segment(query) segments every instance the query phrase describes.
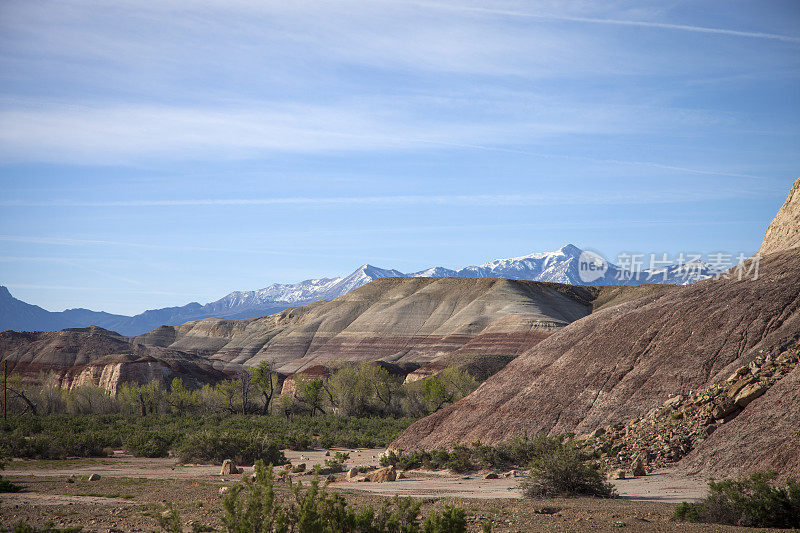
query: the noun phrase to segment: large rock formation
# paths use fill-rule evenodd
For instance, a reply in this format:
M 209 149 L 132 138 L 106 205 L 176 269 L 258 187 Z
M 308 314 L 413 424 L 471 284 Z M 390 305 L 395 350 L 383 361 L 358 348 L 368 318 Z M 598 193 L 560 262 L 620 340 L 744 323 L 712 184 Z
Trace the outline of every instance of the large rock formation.
M 797 179 L 791 188 L 785 202 L 779 210 L 776 216 L 768 227 L 759 252 L 760 255 L 766 255 L 778 251 L 800 247 L 800 178 Z
M 645 292 L 659 292 L 673 288 L 660 286 L 632 287 L 588 287 L 513 280 L 469 278 L 382 278 L 329 302 L 319 302 L 262 318 L 241 320 L 206 319 L 172 327 L 163 327 L 136 338 L 139 343 L 170 348 L 228 362 L 250 365 L 266 360 L 274 362 L 282 373 L 290 374 L 312 366 L 340 360 L 357 361 L 384 361 L 402 364 L 425 364 L 449 354 L 517 355 L 566 325 L 592 312 L 595 302 L 619 301 Z
M 148 383 L 156 380 L 167 386 L 174 376 L 183 378 L 189 387 L 205 383 L 212 383 L 233 375 L 239 370 L 236 365 L 213 362 L 197 356 L 165 348 L 138 344 L 113 332 L 96 327 L 50 332 L 23 332 L 5 331 L 0 334 L 0 354 L 10 373 L 19 374 L 28 381 L 36 380 L 43 373 L 55 375 L 61 385 L 68 388 L 86 384 L 93 384 L 115 392 L 118 384 L 124 382 Z
M 724 382 L 734 370 L 753 361 L 755 357 L 780 354 L 800 339 L 800 255 L 789 230 L 768 231 L 764 249 L 773 251 L 760 260 L 759 277 L 731 275 L 731 279 L 710 280 L 645 297 L 594 313 L 562 329 L 519 357 L 461 401 L 412 425 L 392 444 L 392 448 L 429 448 L 476 441 L 497 442 L 525 432 L 586 433 L 609 424 L 620 424 L 661 406 L 672 394 L 688 395 L 694 390 Z M 697 471 L 731 474 L 766 465 L 784 472 L 799 474 L 796 461 L 782 464 L 777 457 L 800 454 L 800 439 L 796 439 L 800 408 L 796 398 L 796 369 L 751 403 L 741 417 L 736 417 L 701 445 L 685 460 Z M 784 228 L 798 216 L 797 182 L 770 228 Z M 765 453 L 761 448 L 767 445 L 779 445 L 779 451 Z M 724 460 L 716 461 L 715 454 L 724 450 Z
M 184 377 L 191 382 L 214 381 L 264 360 L 273 362 L 280 373 L 289 374 L 336 361 L 384 361 L 407 371 L 448 356 L 448 364 L 458 364 L 461 357 L 476 374 L 489 374 L 557 330 L 603 306 L 643 294 L 671 290 L 674 286 L 610 287 L 587 287 L 538 282 L 466 278 L 382 278 L 332 301 L 315 303 L 258 319 L 205 319 L 178 326 L 164 326 L 132 339 L 100 328 L 72 329 L 49 333 L 25 333 L 5 332 L 0 335 L 0 355 L 11 364 L 13 370 L 33 380 L 41 371 L 56 371 L 68 387 L 89 381 L 113 390 L 120 381 L 170 380 L 172 375 Z

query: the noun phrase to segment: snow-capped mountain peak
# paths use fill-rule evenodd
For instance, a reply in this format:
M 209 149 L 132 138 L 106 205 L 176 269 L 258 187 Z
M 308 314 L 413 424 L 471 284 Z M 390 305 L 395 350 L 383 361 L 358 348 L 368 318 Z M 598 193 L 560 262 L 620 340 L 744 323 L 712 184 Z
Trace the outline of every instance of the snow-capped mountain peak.
M 405 274 L 397 270 L 380 268 L 369 264 L 364 264 L 348 275 L 343 277 L 309 279 L 293 284 L 272 284 L 254 291 L 235 291 L 218 300 L 201 306 L 195 302 L 181 307 L 150 310 L 132 317 L 82 310 L 73 310 L 55 314 L 15 300 L 4 287 L 0 287 L 0 330 L 9 327 L 20 329 L 56 329 L 89 325 L 99 325 L 130 335 L 142 333 L 163 324 L 176 325 L 192 320 L 209 317 L 246 318 L 268 315 L 287 308 L 335 298 L 382 277 L 475 277 L 504 278 L 572 284 L 587 284 L 580 277 L 579 260 L 582 250 L 570 243 L 555 251 L 534 253 L 514 258 L 493 260 L 480 265 L 453 270 L 438 266 L 417 272 Z M 706 263 L 695 261 L 680 265 L 672 265 L 653 271 L 643 270 L 635 275 L 619 266 L 609 262 L 607 270 L 598 278 L 591 281 L 591 285 L 640 284 L 664 283 L 684 284 L 707 278 L 715 274 Z M 59 315 L 49 322 L 44 318 L 32 318 L 29 325 L 12 318 L 37 314 Z M 3 306 L 12 307 L 15 302 L 27 307 L 22 311 L 15 308 L 6 313 L 11 318 L 3 319 Z

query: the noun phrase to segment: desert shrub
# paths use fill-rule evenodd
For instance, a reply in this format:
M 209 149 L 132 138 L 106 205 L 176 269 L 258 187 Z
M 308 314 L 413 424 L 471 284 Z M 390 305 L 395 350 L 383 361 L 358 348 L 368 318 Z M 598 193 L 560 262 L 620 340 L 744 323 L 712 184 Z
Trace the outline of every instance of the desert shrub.
M 92 432 L 78 433 L 65 432 L 61 434 L 51 433 L 29 437 L 15 433 L 8 435 L 0 435 L 0 446 L 5 454 L 11 457 L 38 459 L 62 459 L 68 457 L 106 457 L 110 439 L 103 435 Z
M 529 497 L 576 496 L 581 495 L 611 497 L 614 493 L 612 485 L 606 482 L 601 472 L 570 440 L 559 444 L 557 448 L 544 452 L 533 459 L 530 464 L 530 471 L 527 478 L 522 485 L 524 496 Z
M 293 432 L 283 437 L 283 447 L 293 450 L 306 450 L 311 448 L 313 441 L 310 435 L 304 432 Z
M 325 433 L 318 438 L 318 444 L 320 448 L 324 448 L 326 449 L 331 448 L 336 444 L 336 440 L 330 433 Z
M 454 473 L 464 473 L 473 470 L 474 466 L 472 462 L 472 451 L 468 447 L 461 445 L 456 445 L 450 453 L 448 458 L 444 463 L 447 469 Z
M 10 481 L 0 476 L 0 493 L 13 493 L 21 491 L 22 487 L 13 483 Z
M 149 431 L 137 431 L 131 433 L 125 440 L 125 447 L 127 451 L 137 457 L 146 457 L 151 458 L 167 456 L 171 445 L 174 439 L 166 434 Z
M 164 531 L 171 533 L 182 533 L 183 531 L 180 514 L 178 510 L 174 508 L 173 504 L 171 502 L 155 508 L 155 515 L 160 528 Z
M 424 458 L 427 452 L 419 451 L 413 451 L 406 454 L 403 450 L 395 451 L 391 450 L 387 453 L 379 458 L 380 466 L 384 467 L 392 465 L 401 470 L 407 470 L 415 468 L 419 468 L 423 466 Z
M 496 468 L 528 465 L 533 460 L 563 447 L 565 439 L 541 434 L 531 439 L 526 436 L 514 438 L 494 446 L 474 442 L 470 446 L 456 445 L 452 450 L 436 449 L 428 451 L 418 450 L 409 452 L 399 451 L 390 451 L 380 459 L 382 466 L 394 465 L 396 468 L 404 470 L 423 467 L 432 470 L 449 469 L 454 472 L 461 473 L 480 468 Z
M 750 477 L 738 480 L 729 479 L 718 482 L 709 481 L 709 496 L 697 503 L 682 503 L 675 510 L 675 519 L 697 522 L 717 523 L 741 526 L 754 527 L 800 528 L 800 484 L 795 480 L 789 480 L 784 488 L 771 485 L 776 476 L 774 472 L 753 473 Z
M 446 506 L 442 513 L 432 512 L 422 524 L 420 520 L 420 503 L 410 498 L 395 497 L 376 510 L 371 507 L 356 509 L 350 506 L 342 496 L 336 493 L 329 493 L 315 478 L 305 492 L 301 483 L 291 486 L 289 502 L 282 503 L 275 498 L 273 469 L 264 465 L 261 460 L 255 463 L 255 481 L 246 480 L 243 485 L 235 486 L 225 497 L 223 502 L 224 514 L 223 521 L 229 533 L 260 532 L 286 532 L 290 531 L 311 532 L 318 531 L 388 533 L 392 532 L 417 533 L 460 533 L 467 530 L 464 509 Z
M 520 437 L 514 437 L 502 443 L 497 446 L 497 454 L 492 457 L 500 463 L 492 466 L 508 465 L 515 466 L 520 466 L 527 465 L 536 458 L 553 452 L 561 447 L 564 439 L 561 437 L 551 437 L 545 434 L 541 433 L 530 439 L 526 433 Z
M 178 455 L 183 462 L 220 462 L 227 458 L 236 458 L 241 464 L 251 464 L 258 460 L 262 460 L 271 464 L 286 464 L 286 459 L 277 442 L 264 435 L 255 433 L 234 432 L 230 431 L 221 433 L 206 431 L 194 434 L 185 438 L 178 450 Z
M 348 459 L 349 461 L 349 454 L 337 451 L 331 459 L 326 459 L 325 461 L 326 471 L 329 473 L 336 473 L 341 472 L 345 470 L 345 464 Z
M 82 526 L 75 526 L 63 528 L 59 528 L 55 526 L 54 522 L 49 521 L 41 528 L 31 525 L 23 521 L 21 521 L 16 523 L 10 531 L 13 533 L 77 533 L 82 531 Z M 7 531 L 4 528 L 3 531 Z
M 466 533 L 466 522 L 464 509 L 447 505 L 441 513 L 431 513 L 426 519 L 424 525 L 424 533 Z

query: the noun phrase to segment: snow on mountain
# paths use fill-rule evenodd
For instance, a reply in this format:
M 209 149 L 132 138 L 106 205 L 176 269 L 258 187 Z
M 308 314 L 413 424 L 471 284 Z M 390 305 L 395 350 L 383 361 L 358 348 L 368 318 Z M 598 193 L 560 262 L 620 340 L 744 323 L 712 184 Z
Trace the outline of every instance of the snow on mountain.
M 6 329 L 46 331 L 68 327 L 100 326 L 127 335 L 140 334 L 162 325 L 177 325 L 193 320 L 210 317 L 233 318 L 248 318 L 268 315 L 290 307 L 304 305 L 321 300 L 331 300 L 381 277 L 477 277 L 504 278 L 575 284 L 609 285 L 618 284 L 624 285 L 661 283 L 676 284 L 689 283 L 715 275 L 708 264 L 698 261 L 680 265 L 669 265 L 653 271 L 640 267 L 635 273 L 609 262 L 603 275 L 587 283 L 581 279 L 579 266 L 582 250 L 571 243 L 553 252 L 536 253 L 514 258 L 493 260 L 478 266 L 468 266 L 457 271 L 437 266 L 422 271 L 405 274 L 395 269 L 384 269 L 366 264 L 344 277 L 311 279 L 292 284 L 275 284 L 253 291 L 235 291 L 216 301 L 201 305 L 194 302 L 181 307 L 149 310 L 132 317 L 78 309 L 55 313 L 15 300 L 8 291 L 0 292 L 0 331 Z

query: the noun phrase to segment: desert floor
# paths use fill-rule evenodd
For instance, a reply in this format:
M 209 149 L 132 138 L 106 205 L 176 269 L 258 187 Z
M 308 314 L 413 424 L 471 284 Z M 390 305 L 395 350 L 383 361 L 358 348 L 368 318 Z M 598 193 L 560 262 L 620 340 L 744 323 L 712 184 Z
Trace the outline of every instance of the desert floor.
M 220 466 L 176 464 L 174 459 L 141 459 L 119 454 L 109 458 L 50 461 L 14 460 L 2 475 L 24 487 L 24 492 L 0 495 L 0 523 L 6 528 L 21 520 L 40 525 L 52 520 L 59 527 L 81 525 L 86 531 L 153 531 L 159 529 L 156 517 L 167 502 L 172 503 L 179 511 L 186 530 L 191 531 L 194 524 L 223 530 L 220 488 L 239 481 L 240 476 L 220 476 Z M 497 479 L 484 479 L 484 473 L 462 475 L 414 470 L 405 473 L 408 478 L 386 483 L 356 483 L 344 481 L 344 474 L 337 475 L 338 481 L 329 484 L 329 490 L 339 491 L 351 504 L 379 506 L 392 495 L 413 496 L 423 502 L 422 513 L 449 504 L 466 508 L 471 530 L 480 531 L 482 522 L 492 522 L 493 531 L 619 531 L 621 527 L 629 531 L 742 531 L 746 528 L 678 523 L 670 521 L 675 504 L 703 497 L 706 486 L 705 480 L 682 477 L 668 470 L 643 477 L 614 481 L 620 498 L 610 500 L 586 498 L 536 500 L 522 499 L 519 487 L 522 478 L 501 476 Z M 346 466 L 377 465 L 383 449 L 344 450 L 351 455 Z M 285 452 L 292 463 L 323 464 L 326 457 L 323 451 Z M 314 477 L 309 474 L 293 477 L 306 484 Z M 285 484 L 278 483 L 279 498 L 286 495 Z M 91 473 L 101 476 L 96 481 L 87 481 Z M 244 474 L 252 473 L 252 467 L 244 467 Z

